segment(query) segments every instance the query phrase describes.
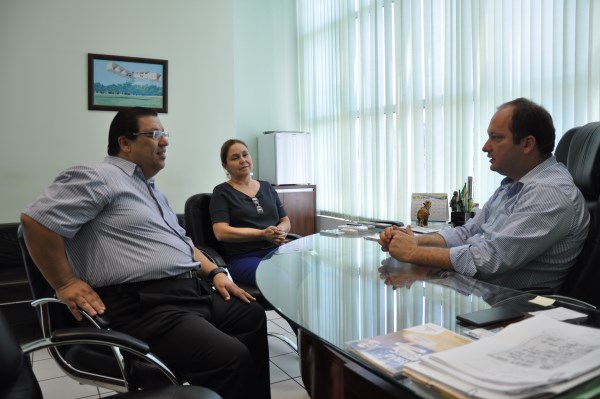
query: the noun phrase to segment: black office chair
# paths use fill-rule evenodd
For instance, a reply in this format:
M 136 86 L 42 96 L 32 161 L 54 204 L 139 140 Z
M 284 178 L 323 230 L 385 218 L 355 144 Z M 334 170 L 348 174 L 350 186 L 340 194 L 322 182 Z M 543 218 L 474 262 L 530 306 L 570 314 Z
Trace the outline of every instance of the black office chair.
M 217 240 L 213 230 L 209 207 L 212 194 L 208 193 L 200 193 L 192 196 L 186 201 L 184 209 L 185 225 L 186 231 L 196 247 L 202 251 L 209 259 L 218 266 L 227 267 L 226 263 L 223 256 L 224 250 L 221 242 Z M 273 308 L 264 297 L 257 286 L 243 283 L 235 283 L 256 298 L 259 303 L 267 310 L 272 310 Z M 290 346 L 293 350 L 297 352 L 297 344 L 284 335 L 275 333 L 268 333 L 273 336 L 283 341 Z M 300 236 L 291 233 L 286 236 L 290 239 L 298 239 Z
M 86 343 L 116 346 L 134 355 L 151 360 L 151 355 L 146 344 L 127 335 L 108 330 L 84 329 L 56 330 L 50 337 L 36 340 L 20 346 L 2 313 L 0 312 L 0 362 L 0 397 L 4 399 L 42 399 L 42 393 L 38 382 L 32 370 L 29 354 L 40 349 L 56 347 L 65 345 Z M 162 399 L 166 398 L 179 399 L 220 399 L 219 395 L 206 388 L 194 386 L 181 386 L 177 385 L 142 391 L 136 391 L 118 394 L 110 397 L 121 399 Z
M 140 389 L 146 390 L 173 385 L 168 391 L 176 391 L 184 381 L 180 381 L 162 362 L 149 352 L 147 344 L 128 335 L 109 329 L 110 323 L 106 317 L 92 317 L 82 310 L 84 322 L 78 322 L 63 303 L 55 297 L 55 292 L 47 282 L 33 261 L 28 251 L 20 226 L 18 232 L 18 239 L 33 298 L 32 306 L 36 308 L 42 331 L 43 340 L 34 345 L 47 348 L 54 360 L 66 375 L 83 384 L 98 386 L 118 392 L 133 392 Z M 220 397 L 208 389 L 198 387 L 196 398 L 211 399 Z M 119 348 L 123 348 L 126 353 L 122 354 Z M 144 396 L 134 396 L 139 399 Z
M 555 155 L 558 161 L 564 163 L 573 177 L 575 183 L 582 193 L 591 216 L 589 231 L 584 247 L 575 264 L 569 273 L 563 285 L 559 290 L 558 294 L 571 298 L 575 298 L 600 309 L 600 214 L 598 202 L 600 195 L 600 122 L 595 122 L 571 129 L 563 135 L 556 148 Z

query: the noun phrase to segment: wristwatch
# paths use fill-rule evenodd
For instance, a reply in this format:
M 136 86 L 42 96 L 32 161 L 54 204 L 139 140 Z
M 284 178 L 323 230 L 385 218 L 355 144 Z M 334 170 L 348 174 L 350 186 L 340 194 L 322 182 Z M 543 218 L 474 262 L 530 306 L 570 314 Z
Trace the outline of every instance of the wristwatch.
M 216 268 L 210 271 L 208 275 L 208 278 L 211 282 L 212 283 L 215 276 L 220 273 L 224 273 L 224 274 L 228 275 L 226 268 L 222 267 L 216 267 Z

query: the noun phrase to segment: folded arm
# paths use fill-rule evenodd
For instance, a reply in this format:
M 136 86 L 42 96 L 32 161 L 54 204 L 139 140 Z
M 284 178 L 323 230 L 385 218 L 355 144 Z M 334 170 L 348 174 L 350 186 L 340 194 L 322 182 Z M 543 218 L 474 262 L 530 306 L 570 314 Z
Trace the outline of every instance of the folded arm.
M 419 265 L 436 267 L 449 270 L 453 270 L 452 264 L 450 258 L 449 250 L 443 237 L 436 233 L 415 236 L 409 225 L 405 228 L 395 227 L 387 229 L 381 233 L 379 242 L 383 251 L 389 251 L 390 255 L 400 261 Z

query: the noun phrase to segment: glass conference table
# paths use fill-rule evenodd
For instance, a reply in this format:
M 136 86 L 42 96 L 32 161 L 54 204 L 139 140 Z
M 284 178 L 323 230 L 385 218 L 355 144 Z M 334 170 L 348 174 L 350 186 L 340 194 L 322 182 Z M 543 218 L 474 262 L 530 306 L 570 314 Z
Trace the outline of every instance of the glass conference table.
M 542 309 L 528 301 L 536 295 L 488 284 L 459 274 L 401 263 L 389 258 L 387 253 L 381 251 L 379 244 L 357 235 L 336 237 L 313 234 L 290 242 L 271 253 L 261 262 L 257 271 L 257 283 L 266 300 L 281 314 L 299 326 L 299 346 L 302 376 L 306 388 L 312 399 L 329 398 L 357 398 L 442 397 L 434 391 L 403 377 L 395 378 L 391 377 L 345 349 L 344 342 L 380 335 L 431 322 L 464 335 L 468 328 L 456 322 L 457 315 L 504 304 L 512 304 L 525 311 Z M 588 314 L 587 324 L 600 326 L 600 312 L 575 305 L 566 304 L 571 308 Z

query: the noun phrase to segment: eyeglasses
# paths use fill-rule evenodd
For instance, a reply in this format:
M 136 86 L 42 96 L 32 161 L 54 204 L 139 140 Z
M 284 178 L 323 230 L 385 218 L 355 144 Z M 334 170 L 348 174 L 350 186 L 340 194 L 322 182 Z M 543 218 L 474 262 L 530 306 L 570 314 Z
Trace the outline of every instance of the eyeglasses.
M 161 140 L 164 137 L 168 139 L 170 135 L 167 131 L 163 131 L 155 130 L 153 131 L 147 132 L 143 132 L 131 133 L 135 136 L 145 136 L 150 137 L 157 141 Z
M 251 199 L 255 206 L 257 211 L 258 215 L 262 215 L 264 212 L 264 211 L 257 198 L 256 197 L 252 197 Z

